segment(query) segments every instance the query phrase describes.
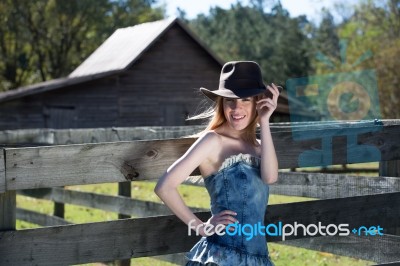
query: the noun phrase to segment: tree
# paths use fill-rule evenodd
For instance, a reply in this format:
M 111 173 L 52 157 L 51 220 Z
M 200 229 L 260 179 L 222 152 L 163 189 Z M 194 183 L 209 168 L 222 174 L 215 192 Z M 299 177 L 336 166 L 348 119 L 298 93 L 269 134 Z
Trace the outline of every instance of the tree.
M 267 82 L 285 83 L 286 79 L 290 77 L 307 75 L 310 68 L 308 49 L 308 41 L 307 37 L 303 32 L 301 26 L 304 21 L 304 17 L 300 18 L 290 18 L 288 13 L 279 3 L 273 7 L 270 13 L 265 13 L 261 7 L 264 1 L 256 1 L 258 5 L 252 6 L 242 6 L 240 2 L 233 5 L 227 11 L 218 7 L 212 8 L 208 16 L 200 15 L 189 23 L 192 28 L 208 46 L 220 56 L 224 61 L 235 60 L 253 60 L 258 62 L 262 67 Z
M 27 79 L 28 73 L 28 65 L 30 64 L 29 60 L 32 54 L 32 50 L 27 46 L 23 40 L 26 38 L 26 32 L 21 25 L 21 20 L 16 11 L 16 3 L 11 0 L 7 0 L 0 2 L 0 16 L 1 20 L 0 27 L 0 69 L 2 78 L 0 81 L 0 91 L 9 88 L 14 88 L 20 86 Z
M 377 76 L 381 110 L 383 118 L 396 118 L 400 117 L 400 82 L 399 77 L 400 61 L 398 60 L 400 57 L 400 1 L 396 0 L 387 0 L 385 3 L 373 1 L 368 1 L 357 6 L 354 14 L 349 21 L 340 27 L 340 37 L 348 39 L 348 62 L 353 69 L 371 69 L 375 70 Z M 370 59 L 363 56 L 367 51 L 370 51 Z
M 162 8 L 151 8 L 157 2 L 153 0 L 122 0 L 118 1 L 106 0 L 38 0 L 34 1 L 24 0 L 5 0 L 0 3 L 0 14 L 4 22 L 0 26 L 0 69 L 1 73 L 0 84 L 0 90 L 12 89 L 28 84 L 64 76 L 69 73 L 96 48 L 116 29 L 162 18 L 165 12 Z

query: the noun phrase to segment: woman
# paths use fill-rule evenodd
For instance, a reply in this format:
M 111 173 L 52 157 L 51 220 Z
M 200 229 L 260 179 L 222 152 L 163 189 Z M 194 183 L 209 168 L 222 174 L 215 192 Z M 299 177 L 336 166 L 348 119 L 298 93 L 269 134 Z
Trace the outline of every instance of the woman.
M 278 176 L 278 164 L 269 126 L 269 120 L 276 107 L 280 91 L 276 85 L 265 86 L 263 82 L 260 67 L 257 63 L 249 61 L 226 62 L 221 71 L 219 89 L 211 91 L 204 88 L 200 89 L 206 96 L 215 101 L 214 115 L 207 128 L 185 154 L 169 167 L 156 186 L 155 192 L 176 215 L 192 229 L 203 236 L 188 254 L 188 265 L 273 265 L 269 258 L 265 235 L 252 235 L 251 239 L 237 230 L 232 225 L 246 225 L 263 224 L 269 194 L 268 185 L 275 182 Z M 202 221 L 185 205 L 176 188 L 198 167 L 204 179 L 205 185 L 210 195 L 212 217 L 206 222 Z M 261 139 L 257 141 L 255 132 L 257 124 L 261 125 Z

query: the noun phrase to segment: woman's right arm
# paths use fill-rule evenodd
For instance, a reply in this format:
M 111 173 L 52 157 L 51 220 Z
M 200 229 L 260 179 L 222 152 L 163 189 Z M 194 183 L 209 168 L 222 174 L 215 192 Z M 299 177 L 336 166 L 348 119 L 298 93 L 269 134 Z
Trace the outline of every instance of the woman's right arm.
M 217 133 L 210 131 L 202 135 L 188 150 L 185 154 L 171 165 L 159 180 L 154 190 L 155 192 L 166 205 L 170 208 L 172 212 L 186 224 L 188 225 L 190 221 L 195 221 L 191 223 L 192 228 L 202 225 L 203 223 L 186 205 L 178 192 L 177 188 L 202 162 L 208 158 L 211 153 L 219 153 L 218 148 L 221 147 L 220 142 L 220 138 Z

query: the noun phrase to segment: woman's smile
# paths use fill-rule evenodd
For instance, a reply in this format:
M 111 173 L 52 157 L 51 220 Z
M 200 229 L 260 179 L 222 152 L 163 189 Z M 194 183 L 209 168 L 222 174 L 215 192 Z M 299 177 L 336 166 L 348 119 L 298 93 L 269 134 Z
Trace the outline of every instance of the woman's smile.
M 232 119 L 235 121 L 239 121 L 245 118 L 247 116 L 243 115 L 231 115 Z

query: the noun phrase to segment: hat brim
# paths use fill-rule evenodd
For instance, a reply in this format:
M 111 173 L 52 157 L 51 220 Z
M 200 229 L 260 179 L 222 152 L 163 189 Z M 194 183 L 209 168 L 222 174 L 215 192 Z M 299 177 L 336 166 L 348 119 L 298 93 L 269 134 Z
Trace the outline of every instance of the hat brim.
M 233 90 L 221 89 L 211 91 L 205 88 L 201 87 L 200 90 L 203 94 L 209 98 L 214 101 L 218 98 L 216 97 L 232 98 L 236 99 L 250 97 L 265 93 L 266 92 L 266 88 L 262 88 L 250 89 L 234 91 Z

